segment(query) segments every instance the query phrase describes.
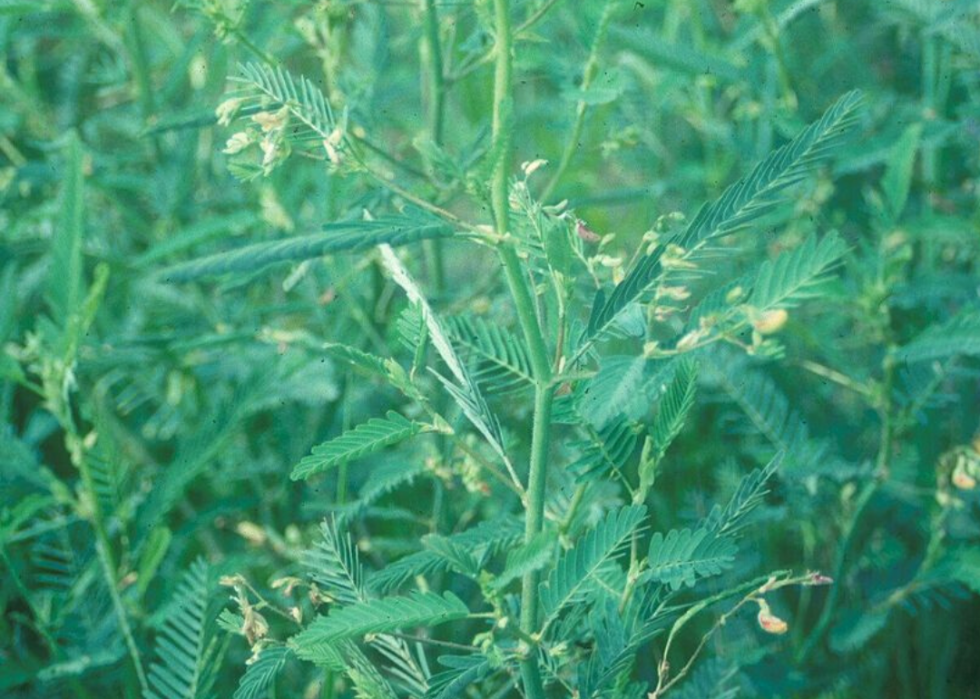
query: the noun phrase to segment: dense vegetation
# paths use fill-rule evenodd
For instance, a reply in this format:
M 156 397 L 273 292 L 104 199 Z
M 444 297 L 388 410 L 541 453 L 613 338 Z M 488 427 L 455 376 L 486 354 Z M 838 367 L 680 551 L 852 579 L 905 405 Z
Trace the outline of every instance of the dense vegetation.
M 0 694 L 7 697 L 235 697 L 493 698 L 977 697 L 980 688 L 980 288 L 980 4 L 973 0 L 410 0 L 0 0 Z

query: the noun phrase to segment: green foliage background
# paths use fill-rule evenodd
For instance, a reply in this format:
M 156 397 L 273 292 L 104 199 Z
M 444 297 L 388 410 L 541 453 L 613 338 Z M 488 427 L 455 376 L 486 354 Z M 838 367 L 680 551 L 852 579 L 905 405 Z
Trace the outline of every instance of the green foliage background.
M 510 696 L 679 697 L 980 697 L 980 409 L 980 216 L 980 4 L 974 0 L 463 0 L 179 0 L 0 0 L 0 695 L 14 697 L 506 697 Z M 533 416 L 544 413 L 532 390 L 555 397 L 540 533 L 524 527 Z M 515 288 L 527 285 L 557 378 L 545 388 Z M 512 24 L 513 88 L 500 93 L 501 6 Z M 541 577 L 540 613 L 519 624 L 521 591 Z

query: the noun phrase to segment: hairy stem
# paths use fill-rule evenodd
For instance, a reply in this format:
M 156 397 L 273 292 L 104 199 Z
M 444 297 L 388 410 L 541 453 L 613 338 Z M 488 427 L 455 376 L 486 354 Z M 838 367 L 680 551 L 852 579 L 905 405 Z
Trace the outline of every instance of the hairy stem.
M 525 536 L 528 541 L 541 531 L 543 523 L 552 407 L 554 388 L 551 384 L 551 366 L 546 345 L 532 295 L 522 271 L 520 260 L 514 247 L 506 240 L 498 248 L 507 281 L 528 347 L 535 381 L 535 398 L 528 486 Z M 492 126 L 493 150 L 497 158 L 492 184 L 492 202 L 496 231 L 499 236 L 506 238 L 509 228 L 509 176 L 511 160 L 512 70 L 512 34 L 508 0 L 494 0 L 496 31 L 496 61 Z M 526 574 L 522 581 L 521 631 L 532 636 L 537 623 L 539 574 L 535 571 Z M 525 695 L 528 699 L 544 699 L 544 690 L 534 651 L 529 649 L 528 656 L 520 663 Z
M 474 59 L 466 63 L 456 72 L 449 75 L 447 79 L 449 83 L 454 83 L 464 78 L 487 63 L 493 58 L 495 47 L 491 47 Z M 560 0 L 546 0 L 540 7 L 513 31 L 513 36 L 521 36 L 544 18 L 548 13 Z

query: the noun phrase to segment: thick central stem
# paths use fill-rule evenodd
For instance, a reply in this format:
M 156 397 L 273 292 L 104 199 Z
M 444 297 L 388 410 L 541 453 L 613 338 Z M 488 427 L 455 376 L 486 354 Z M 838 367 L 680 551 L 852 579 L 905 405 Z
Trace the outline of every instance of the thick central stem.
M 496 31 L 496 54 L 493 117 L 493 151 L 496 158 L 492 184 L 492 202 L 496 232 L 503 240 L 498 250 L 528 349 L 535 382 L 535 398 L 527 496 L 525 537 L 528 541 L 541 531 L 543 526 L 552 405 L 554 393 L 548 352 L 532 294 L 516 251 L 507 237 L 509 229 L 509 174 L 511 165 L 512 99 L 512 35 L 508 0 L 494 0 Z M 530 637 L 537 629 L 539 576 L 536 571 L 523 576 L 521 630 Z M 544 689 L 533 648 L 521 664 L 525 698 L 530 699 L 544 699 Z

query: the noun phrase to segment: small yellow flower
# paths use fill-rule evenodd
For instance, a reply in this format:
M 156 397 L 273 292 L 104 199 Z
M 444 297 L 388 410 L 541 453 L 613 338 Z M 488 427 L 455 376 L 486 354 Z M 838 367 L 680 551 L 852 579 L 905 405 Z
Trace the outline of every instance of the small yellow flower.
M 244 102 L 244 98 L 232 98 L 224 101 L 217 107 L 215 112 L 219 126 L 228 126 L 237 114 Z
M 281 153 L 279 139 L 270 136 L 264 138 L 260 143 L 260 147 L 263 153 L 262 167 L 268 171 L 279 157 Z
M 760 608 L 757 616 L 757 620 L 761 628 L 768 633 L 776 635 L 780 635 L 786 633 L 788 629 L 788 623 L 772 613 L 767 602 L 763 599 L 756 600 Z
M 977 479 L 971 473 L 966 459 L 959 459 L 955 467 L 951 479 L 954 486 L 960 490 L 974 490 L 977 486 Z
M 252 137 L 245 131 L 235 133 L 227 140 L 226 145 L 222 152 L 231 155 L 239 153 L 252 143 Z
M 263 528 L 256 524 L 248 521 L 242 521 L 236 527 L 236 532 L 252 544 L 258 546 L 263 545 L 267 539 L 267 535 Z
M 753 328 L 762 335 L 769 335 L 780 331 L 785 325 L 788 320 L 788 312 L 784 309 L 773 309 L 775 310 L 766 311 L 756 316 L 752 322 Z
M 253 115 L 252 120 L 261 127 L 262 131 L 267 133 L 276 130 L 280 129 L 287 123 L 289 114 L 288 109 L 284 107 L 275 112 L 260 112 Z
M 736 303 L 741 300 L 745 293 L 744 289 L 741 285 L 733 287 L 726 295 L 725 300 L 726 304 L 732 304 Z
M 522 163 L 521 167 L 526 177 L 528 177 L 541 167 L 545 165 L 548 161 L 544 159 L 535 159 L 537 160 Z
M 675 349 L 679 352 L 683 352 L 688 351 L 696 347 L 701 340 L 707 335 L 703 330 L 699 329 L 690 332 L 683 336 L 678 342 Z
M 328 138 L 324 139 L 322 143 L 329 160 L 335 165 L 340 164 L 340 156 L 339 147 L 343 139 L 343 130 L 339 125 L 329 134 Z
M 691 295 L 690 291 L 684 286 L 664 286 L 660 288 L 659 292 L 661 296 L 674 300 L 679 301 L 688 299 Z

